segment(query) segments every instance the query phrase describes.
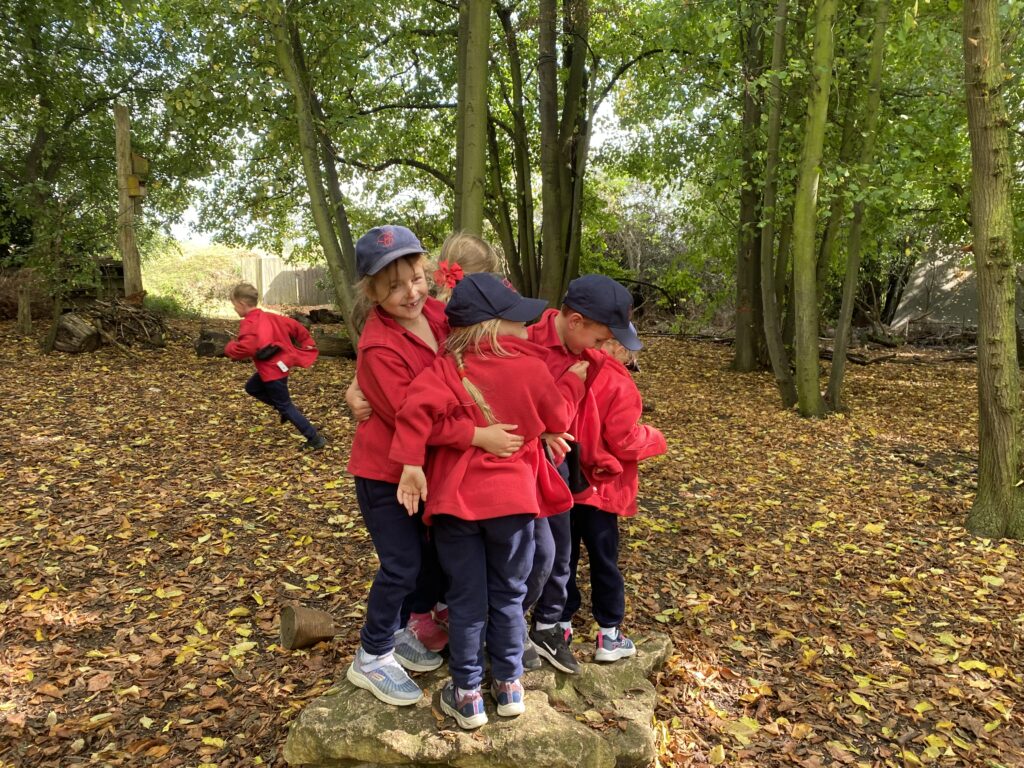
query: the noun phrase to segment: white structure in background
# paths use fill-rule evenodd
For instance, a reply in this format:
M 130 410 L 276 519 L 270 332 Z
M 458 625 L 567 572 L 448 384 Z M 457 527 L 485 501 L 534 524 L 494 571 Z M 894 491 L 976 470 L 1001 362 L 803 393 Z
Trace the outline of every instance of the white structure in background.
M 973 255 L 956 249 L 935 252 L 921 259 L 914 268 L 892 322 L 893 331 L 904 334 L 918 324 L 975 329 L 978 323 L 978 297 Z M 1022 289 L 1022 275 L 1019 269 L 1017 287 L 1017 325 L 1024 325 L 1024 293 Z
M 309 306 L 334 304 L 336 300 L 330 281 L 329 274 L 325 266 L 306 266 L 290 263 L 276 256 L 253 254 L 239 259 L 242 279 L 254 285 L 259 291 L 261 303 L 265 305 L 288 305 Z

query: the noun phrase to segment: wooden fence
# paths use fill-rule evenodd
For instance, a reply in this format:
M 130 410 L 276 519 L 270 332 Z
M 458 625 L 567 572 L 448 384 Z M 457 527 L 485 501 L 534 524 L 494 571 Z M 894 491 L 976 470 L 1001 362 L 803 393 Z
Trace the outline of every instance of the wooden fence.
M 334 304 L 336 300 L 327 269 L 322 266 L 304 267 L 288 263 L 278 257 L 253 255 L 242 258 L 240 263 L 242 278 L 256 287 L 259 291 L 261 303 L 271 305 L 311 305 Z

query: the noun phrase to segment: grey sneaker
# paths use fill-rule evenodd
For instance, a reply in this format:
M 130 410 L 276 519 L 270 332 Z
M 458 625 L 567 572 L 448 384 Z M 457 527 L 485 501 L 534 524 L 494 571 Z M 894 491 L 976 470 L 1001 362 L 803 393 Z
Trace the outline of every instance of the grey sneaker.
M 599 631 L 597 637 L 596 643 L 595 660 L 601 662 L 611 662 L 634 656 L 637 651 L 632 641 L 617 629 L 615 637 L 610 637 Z
M 398 706 L 407 706 L 415 704 L 422 698 L 422 691 L 410 678 L 401 666 L 393 661 L 370 671 L 365 670 L 364 652 L 360 648 L 346 673 L 346 678 L 354 685 L 369 691 L 377 698 L 386 703 Z
M 523 669 L 527 671 L 539 669 L 543 666 L 543 662 L 538 654 L 536 649 L 531 641 L 528 638 L 524 643 L 524 647 L 522 659 L 522 663 Z
M 428 650 L 416 637 L 411 631 L 404 628 L 395 633 L 395 640 L 394 655 L 397 662 L 407 670 L 424 672 L 434 670 L 440 667 L 443 662 L 442 657 L 438 654 Z
M 478 689 L 463 695 L 459 695 L 452 680 L 448 680 L 440 692 L 440 706 L 443 712 L 453 717 L 461 728 L 468 730 L 479 728 L 488 722 L 483 699 Z

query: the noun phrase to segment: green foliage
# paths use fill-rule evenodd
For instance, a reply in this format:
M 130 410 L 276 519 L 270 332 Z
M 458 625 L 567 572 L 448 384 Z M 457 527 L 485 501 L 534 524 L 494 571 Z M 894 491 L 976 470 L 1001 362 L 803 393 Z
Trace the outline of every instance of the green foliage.
M 230 315 L 228 296 L 232 287 L 242 279 L 239 261 L 247 252 L 221 245 L 201 246 L 179 243 L 164 237 L 152 250 L 143 263 L 143 280 L 147 290 L 146 304 L 172 315 Z

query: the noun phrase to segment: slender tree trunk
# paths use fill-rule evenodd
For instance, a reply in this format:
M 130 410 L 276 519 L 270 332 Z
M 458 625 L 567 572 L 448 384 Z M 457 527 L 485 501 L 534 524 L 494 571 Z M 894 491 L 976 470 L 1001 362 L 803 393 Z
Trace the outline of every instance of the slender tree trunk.
M 755 157 L 760 149 L 759 128 L 761 111 L 756 83 L 762 69 L 763 54 L 762 7 L 758 0 L 745 3 L 748 12 L 745 19 L 741 13 L 740 30 L 743 52 L 743 69 L 742 168 L 739 201 L 739 226 L 737 236 L 735 341 L 732 368 L 738 372 L 757 370 L 761 319 L 755 315 L 760 253 L 755 250 L 755 231 L 758 219 L 758 171 Z
M 772 74 L 768 95 L 769 110 L 762 215 L 765 223 L 761 233 L 760 250 L 761 287 L 765 337 L 772 369 L 777 382 L 784 407 L 791 408 L 797 401 L 796 391 L 790 370 L 790 361 L 783 341 L 774 266 L 774 222 L 776 215 L 776 174 L 779 161 L 782 107 L 782 91 L 780 74 L 785 62 L 785 35 L 789 0 L 778 0 L 775 10 L 771 66 Z
M 971 199 L 973 239 L 979 298 L 978 355 L 979 430 L 979 464 L 978 491 L 967 519 L 967 529 L 979 536 L 1024 538 L 1024 493 L 1020 460 L 1020 379 L 1015 340 L 1015 286 L 1011 194 L 1014 169 L 1011 160 L 1009 125 L 1003 92 L 1008 81 L 1001 59 L 1001 40 L 996 0 L 964 0 L 964 47 L 968 121 L 972 160 L 972 188 Z
M 460 35 L 466 38 L 459 41 L 459 52 L 464 58 L 459 64 L 460 81 L 459 100 L 460 131 L 456 137 L 457 159 L 457 197 L 458 203 L 456 229 L 480 235 L 482 231 L 484 209 L 488 114 L 488 56 L 490 37 L 490 0 L 462 0 L 460 7 Z M 465 23 L 461 22 L 464 13 Z
M 833 356 L 827 393 L 827 401 L 834 410 L 842 408 L 842 391 L 847 351 L 850 337 L 853 308 L 858 285 L 861 256 L 861 237 L 865 208 L 864 201 L 855 201 L 847 249 L 847 261 L 840 312 L 837 319 L 833 350 Z M 877 0 L 872 45 L 868 77 L 868 96 L 865 108 L 863 131 L 864 138 L 860 154 L 859 181 L 863 184 L 868 180 L 870 169 L 873 163 L 881 89 L 886 30 L 888 24 L 889 0 Z
M 508 68 L 512 91 L 510 109 L 512 116 L 513 150 L 517 217 L 516 221 L 519 259 L 512 262 L 510 253 L 506 253 L 513 280 L 524 295 L 535 296 L 539 288 L 539 266 L 534 233 L 534 206 L 528 134 L 525 117 L 522 65 L 517 36 L 512 25 L 511 9 L 500 6 L 497 10 L 508 52 Z
M 277 57 L 295 102 L 295 112 L 302 163 L 314 221 L 329 270 L 350 338 L 355 342 L 359 336 L 352 317 L 354 303 L 350 287 L 351 279 L 346 273 L 345 260 L 333 222 L 331 206 L 325 193 L 324 176 L 318 150 L 318 137 L 313 114 L 312 98 L 299 66 L 291 32 L 290 20 L 285 10 L 280 10 L 270 21 Z
M 117 240 L 124 271 L 124 289 L 126 298 L 140 296 L 143 290 L 140 256 L 136 243 L 134 219 L 135 205 L 128 186 L 129 179 L 132 175 L 132 165 L 130 137 L 130 123 L 128 109 L 122 104 L 114 104 L 115 128 L 115 147 L 118 186 L 118 231 Z
M 556 0 L 540 0 L 538 26 L 538 72 L 540 136 L 540 162 L 542 186 L 541 265 L 539 296 L 553 302 L 562 298 L 558 295 L 562 282 L 562 266 L 565 257 L 561 235 L 562 212 L 560 181 L 560 154 L 558 126 L 558 86 L 557 69 Z
M 794 207 L 793 240 L 793 264 L 795 299 L 796 380 L 799 410 L 803 416 L 822 416 L 826 412 L 819 381 L 819 320 L 817 299 L 815 249 L 817 193 L 823 149 L 833 62 L 833 39 L 832 28 L 836 13 L 837 0 L 818 0 L 815 12 L 815 27 L 812 66 L 813 81 L 807 116 L 804 145 L 802 151 Z

